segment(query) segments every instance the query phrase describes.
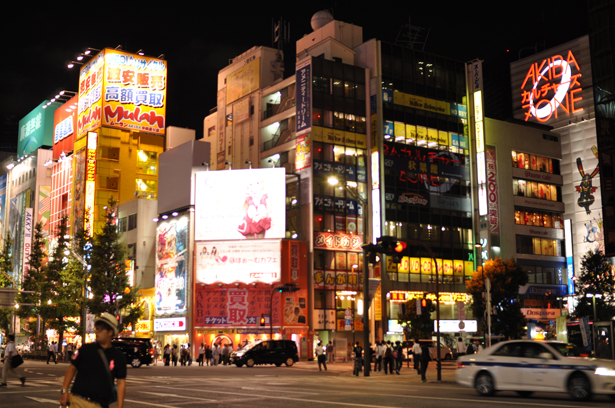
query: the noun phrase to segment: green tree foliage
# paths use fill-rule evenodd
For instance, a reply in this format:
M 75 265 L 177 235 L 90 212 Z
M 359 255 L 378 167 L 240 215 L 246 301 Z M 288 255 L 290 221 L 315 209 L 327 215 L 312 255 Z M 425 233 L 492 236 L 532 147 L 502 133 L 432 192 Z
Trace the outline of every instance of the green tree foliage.
M 497 313 L 492 316 L 492 334 L 500 334 L 507 338 L 520 338 L 526 323 L 518 299 L 519 287 L 528 283 L 528 274 L 512 259 L 502 261 L 501 258 L 485 261 L 484 267 L 480 267 L 472 274 L 472 279 L 466 282 L 467 291 L 473 296 L 472 308 L 475 317 L 481 319 L 484 315 L 486 306 L 483 300 L 483 294 L 485 287 L 485 280 L 483 276 L 491 280 L 491 293 L 492 305 Z M 487 331 L 487 319 L 483 318 L 483 330 Z
M 419 338 L 420 339 L 431 338 L 434 326 L 431 317 L 431 313 L 435 312 L 436 308 L 435 303 L 432 302 L 428 313 L 423 312 L 421 315 L 417 315 L 416 310 L 416 302 L 421 302 L 422 299 L 412 299 L 405 303 L 405 309 L 403 313 L 399 313 L 398 322 L 404 329 L 405 335 L 407 339 Z
M 575 293 L 578 297 L 578 303 L 573 314 L 576 318 L 588 316 L 593 321 L 593 298 L 586 296 L 589 294 L 599 294 L 603 296 L 595 298 L 596 313 L 598 321 L 611 321 L 615 315 L 615 281 L 613 269 L 602 252 L 589 250 L 583 257 L 581 265 L 581 270 L 575 281 Z
M 4 241 L 0 253 L 0 288 L 7 288 L 12 287 L 12 279 L 9 273 L 13 270 L 12 251 L 13 242 L 8 232 L 4 239 Z M 7 333 L 9 332 L 10 314 L 10 309 L 0 309 L 0 329 Z
M 125 243 L 119 241 L 121 237 L 116 225 L 117 211 L 117 202 L 112 198 L 108 201 L 106 220 L 101 230 L 94 233 L 91 250 L 89 256 L 91 266 L 90 277 L 91 298 L 87 300 L 88 310 L 92 313 L 97 315 L 106 312 L 113 314 L 121 313 L 124 326 L 130 324 L 134 327 L 137 321 L 143 313 L 142 308 L 138 305 L 137 288 L 130 288 L 127 275 L 125 271 L 125 263 L 127 250 Z

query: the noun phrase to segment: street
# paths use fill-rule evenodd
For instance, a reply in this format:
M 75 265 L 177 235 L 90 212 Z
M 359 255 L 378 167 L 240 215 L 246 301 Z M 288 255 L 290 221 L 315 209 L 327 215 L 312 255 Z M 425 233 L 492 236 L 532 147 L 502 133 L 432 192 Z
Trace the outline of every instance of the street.
M 455 382 L 455 362 L 444 362 L 442 370 L 442 381 L 437 383 L 435 365 L 431 363 L 427 374 L 428 382 L 423 384 L 416 372 L 404 366 L 400 375 L 387 375 L 372 372 L 369 378 L 351 376 L 351 363 L 328 364 L 328 372 L 319 372 L 315 362 L 300 362 L 292 367 L 258 366 L 253 368 L 229 366 L 203 367 L 194 364 L 188 367 L 143 366 L 137 369 L 128 366 L 127 391 L 125 407 L 243 407 L 247 406 L 266 407 L 284 407 L 290 404 L 294 407 L 334 406 L 381 407 L 443 407 L 470 408 L 499 406 L 514 407 L 612 407 L 612 402 L 607 396 L 595 396 L 589 403 L 577 403 L 570 400 L 567 394 L 536 393 L 532 398 L 523 398 L 512 392 L 501 392 L 490 398 L 484 398 L 477 395 L 475 390 L 458 386 Z M 8 387 L 0 389 L 0 405 L 4 407 L 41 407 L 59 405 L 59 392 L 68 363 L 51 364 L 35 361 L 26 361 L 24 366 L 27 378 L 26 386 L 22 387 L 17 379 L 9 379 Z

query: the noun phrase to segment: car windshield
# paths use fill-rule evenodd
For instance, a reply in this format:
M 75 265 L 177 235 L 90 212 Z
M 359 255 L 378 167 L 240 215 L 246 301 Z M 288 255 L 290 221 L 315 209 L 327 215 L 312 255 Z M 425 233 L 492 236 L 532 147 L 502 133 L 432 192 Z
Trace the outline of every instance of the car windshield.
M 553 348 L 561 355 L 566 357 L 579 356 L 580 356 L 581 352 L 579 348 L 574 345 L 570 343 L 549 343 L 549 345 Z
M 261 342 L 253 342 L 246 345 L 238 351 L 246 351 L 251 349 L 258 344 L 261 344 Z

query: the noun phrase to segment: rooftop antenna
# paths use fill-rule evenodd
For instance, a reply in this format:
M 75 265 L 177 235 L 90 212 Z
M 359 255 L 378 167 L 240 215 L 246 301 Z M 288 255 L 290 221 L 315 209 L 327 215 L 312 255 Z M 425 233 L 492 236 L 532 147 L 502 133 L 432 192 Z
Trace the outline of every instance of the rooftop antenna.
M 394 44 L 399 45 L 406 46 L 409 48 L 424 51 L 431 28 L 427 29 L 427 31 L 422 27 L 412 25 L 410 15 L 407 24 L 405 24 L 401 27 L 397 37 Z
M 276 78 L 282 78 L 284 70 L 284 66 L 283 51 L 285 44 L 290 42 L 290 23 L 285 21 L 281 17 L 276 23 L 272 18 L 272 48 L 276 48 L 277 45 L 276 59 L 271 61 L 271 70 Z

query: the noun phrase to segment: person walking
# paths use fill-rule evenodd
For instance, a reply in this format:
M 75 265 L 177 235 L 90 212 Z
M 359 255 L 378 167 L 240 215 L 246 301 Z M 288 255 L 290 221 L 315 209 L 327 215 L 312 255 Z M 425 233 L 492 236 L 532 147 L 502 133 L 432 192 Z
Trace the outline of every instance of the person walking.
M 317 347 L 315 348 L 315 352 L 316 352 L 319 369 L 319 371 L 323 371 L 321 365 L 325 365 L 324 366 L 325 371 L 327 371 L 326 359 L 322 345 L 322 342 L 319 341 Z
M 230 352 L 229 350 L 231 345 L 225 344 L 222 350 L 222 357 L 223 365 L 228 365 Z
M 178 358 L 178 350 L 177 345 L 173 345 L 172 349 L 171 350 L 172 365 L 175 366 L 177 366 Z
M 68 405 L 72 408 L 92 408 L 97 407 L 106 408 L 117 399 L 117 408 L 123 408 L 126 386 L 127 364 L 123 352 L 112 345 L 112 339 L 119 333 L 119 329 L 116 318 L 109 313 L 104 313 L 95 320 L 95 328 L 96 342 L 85 344 L 74 353 L 64 378 L 60 396 L 60 406 Z M 68 389 L 74 377 L 75 380 L 71 390 Z M 113 385 L 116 384 L 117 394 Z
M 187 358 L 187 354 L 188 354 L 187 350 L 185 346 L 180 346 L 180 366 L 186 366 Z
M 213 366 L 217 366 L 218 364 L 218 360 L 220 352 L 219 347 L 217 344 L 215 344 L 211 347 L 213 348 L 212 353 L 213 362 L 212 364 Z
M 66 347 L 67 361 L 68 359 L 69 363 L 72 357 L 73 351 L 73 347 L 72 343 L 68 343 Z
M 476 351 L 477 354 L 484 350 L 484 348 L 481 342 L 477 341 L 476 341 L 475 345 Z
M 208 346 L 210 345 L 206 345 L 205 348 L 205 356 L 207 364 L 207 366 L 213 365 L 211 359 L 212 361 L 212 349 Z
M 15 336 L 12 334 L 8 335 L 8 340 L 7 344 L 5 348 L 4 359 L 4 363 L 2 373 L 2 381 L 0 384 L 0 386 L 7 386 L 7 379 L 9 374 L 20 379 L 23 387 L 26 381 L 26 377 L 22 375 L 17 371 L 17 367 L 13 367 L 12 362 L 12 358 L 17 354 L 17 350 L 15 344 Z
M 423 383 L 427 382 L 426 375 L 427 368 L 430 360 L 431 358 L 431 352 L 427 344 L 423 344 L 421 347 L 420 365 L 421 375 L 421 380 Z
M 458 357 L 466 355 L 466 351 L 467 349 L 465 344 L 463 341 L 462 337 L 459 337 L 456 347 L 457 355 Z
M 383 347 L 381 342 L 376 340 L 375 359 L 374 372 L 381 372 L 382 370 L 382 365 Z
M 385 374 L 386 376 L 389 371 L 392 375 L 393 373 L 393 346 L 390 341 L 387 341 L 385 345 L 384 346 L 383 354 L 384 368 Z
M 357 341 L 353 350 L 355 358 L 354 364 L 353 375 L 358 376 L 359 376 L 360 373 L 362 369 L 363 354 L 363 350 L 358 341 Z
M 400 375 L 400 370 L 402 366 L 403 358 L 403 349 L 400 340 L 396 341 L 395 346 L 393 353 L 393 357 L 395 362 L 395 369 L 397 374 Z
M 198 350 L 198 357 L 197 361 L 200 367 L 204 365 L 204 360 L 205 348 L 203 343 L 202 343 Z
M 170 353 L 171 355 L 170 345 L 168 344 L 166 344 L 163 351 L 164 366 L 169 366 L 170 364 Z
M 55 343 L 56 342 L 52 341 L 48 349 L 48 355 L 47 364 L 49 364 L 49 362 L 52 358 L 53 360 L 53 361 L 57 363 L 55 355 Z
M 474 354 L 476 350 L 474 349 L 472 341 L 471 340 L 467 346 L 466 351 L 466 355 Z
M 412 349 L 414 368 L 420 376 L 420 358 L 422 351 L 420 344 L 418 339 L 414 338 L 414 344 L 412 348 Z
M 158 360 L 160 355 L 160 351 L 158 345 L 156 344 L 154 344 L 154 358 L 153 365 L 156 366 L 157 366 Z
M 329 342 L 326 348 L 327 361 L 330 363 L 334 363 L 335 361 L 335 350 L 332 341 L 329 341 Z

